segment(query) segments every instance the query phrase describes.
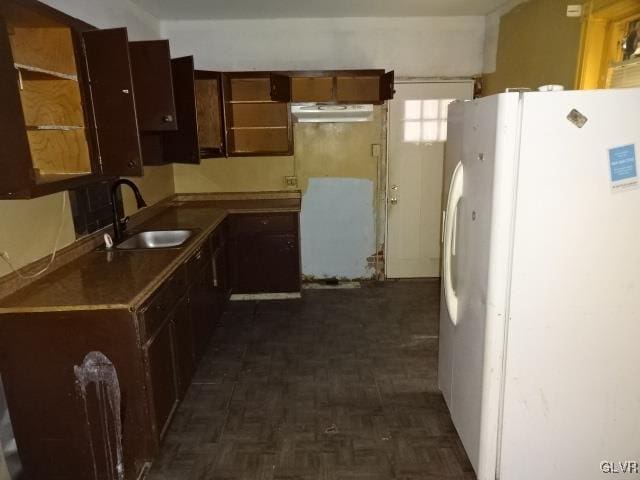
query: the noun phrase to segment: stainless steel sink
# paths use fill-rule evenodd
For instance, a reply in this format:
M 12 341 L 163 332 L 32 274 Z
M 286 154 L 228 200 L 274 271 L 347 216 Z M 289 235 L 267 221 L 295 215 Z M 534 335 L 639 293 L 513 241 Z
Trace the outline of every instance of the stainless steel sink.
M 140 249 L 149 249 L 172 248 L 181 246 L 192 236 L 193 232 L 189 230 L 167 230 L 159 231 L 146 231 L 138 233 L 123 241 L 115 246 L 116 249 L 123 249 L 127 250 Z

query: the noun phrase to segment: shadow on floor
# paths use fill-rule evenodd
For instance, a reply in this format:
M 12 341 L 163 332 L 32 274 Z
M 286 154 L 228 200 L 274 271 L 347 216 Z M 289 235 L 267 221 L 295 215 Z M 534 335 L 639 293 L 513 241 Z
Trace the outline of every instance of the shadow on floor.
M 437 362 L 439 303 L 439 283 L 432 281 L 405 281 L 364 284 L 360 290 L 306 290 L 302 300 L 255 302 L 232 302 L 200 365 L 191 388 L 177 412 L 160 454 L 146 480 L 247 480 L 251 479 L 294 480 L 414 480 L 421 479 L 474 480 L 475 476 L 450 419 L 445 403 L 437 387 Z

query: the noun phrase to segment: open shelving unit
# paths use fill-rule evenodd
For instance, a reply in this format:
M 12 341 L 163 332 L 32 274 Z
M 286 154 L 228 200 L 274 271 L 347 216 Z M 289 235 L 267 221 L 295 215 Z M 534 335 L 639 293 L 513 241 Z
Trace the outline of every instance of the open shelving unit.
M 195 84 L 196 110 L 198 129 L 198 142 L 202 158 L 225 156 L 225 151 L 224 124 L 222 95 L 221 74 L 217 72 L 212 72 L 200 70 L 195 70 Z
M 227 130 L 227 148 L 229 155 L 292 155 L 291 121 L 288 103 L 276 101 L 271 99 L 271 82 L 270 73 L 249 72 L 225 74 L 225 110 Z
M 75 50 L 71 28 L 14 3 L 10 3 L 2 10 L 9 37 L 10 47 L 13 58 L 23 115 L 36 183 L 46 183 L 91 174 L 92 168 L 86 131 L 85 118 L 77 71 Z

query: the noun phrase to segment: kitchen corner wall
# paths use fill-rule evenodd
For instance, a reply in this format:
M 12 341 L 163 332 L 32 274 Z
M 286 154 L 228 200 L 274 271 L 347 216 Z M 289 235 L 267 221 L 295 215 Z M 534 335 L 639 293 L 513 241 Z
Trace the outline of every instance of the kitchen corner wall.
M 508 7 L 488 16 L 485 58 L 485 74 L 483 78 L 483 95 L 489 95 L 501 92 L 510 87 L 526 87 L 534 89 L 547 84 L 561 84 L 567 89 L 575 88 L 581 38 L 582 22 L 581 18 L 567 18 L 566 13 L 567 5 L 579 3 L 572 0 L 531 0 L 524 2 L 516 0 Z
M 379 200 L 385 189 L 384 172 L 386 114 L 384 108 L 376 107 L 373 121 L 359 124 L 295 124 L 294 129 L 295 155 L 291 157 L 237 157 L 225 159 L 205 159 L 200 166 L 174 165 L 175 192 L 244 191 L 285 190 L 284 176 L 296 175 L 303 194 L 301 224 L 303 274 L 307 277 L 369 278 L 374 274 L 367 261 L 384 241 L 384 205 Z M 414 17 L 410 18 L 363 18 L 173 21 L 162 22 L 162 34 L 171 41 L 172 55 L 194 55 L 197 68 L 223 71 L 262 70 L 302 70 L 384 68 L 404 77 L 469 77 L 482 71 L 485 19 L 481 17 Z M 381 156 L 372 156 L 372 144 L 381 144 Z
M 60 222 L 64 221 L 59 248 L 69 245 L 75 241 L 73 222 L 68 202 L 65 211 L 61 214 L 62 198 L 67 191 L 31 200 L 12 200 L 0 201 L 0 252 L 7 250 L 15 267 L 19 268 L 51 253 Z M 126 26 L 131 40 L 151 39 L 160 38 L 158 21 L 127 0 L 43 0 L 48 4 L 64 12 L 101 28 Z M 151 204 L 173 193 L 173 172 L 170 165 L 161 167 L 146 167 L 144 177 L 132 179 L 140 186 L 144 197 Z M 124 192 L 125 212 L 130 213 L 135 210 L 135 204 L 130 193 Z M 0 277 L 11 272 L 5 262 L 0 261 Z

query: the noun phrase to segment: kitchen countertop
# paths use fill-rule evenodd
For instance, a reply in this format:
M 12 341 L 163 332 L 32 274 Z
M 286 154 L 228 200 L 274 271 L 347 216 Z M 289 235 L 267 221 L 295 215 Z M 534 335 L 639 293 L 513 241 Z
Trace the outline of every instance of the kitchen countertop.
M 193 229 L 195 234 L 181 247 L 169 249 L 124 251 L 118 250 L 92 251 L 46 275 L 37 281 L 0 301 L 0 314 L 23 312 L 105 309 L 123 309 L 136 310 L 173 272 L 178 266 L 188 259 L 209 235 L 230 213 L 300 212 L 300 198 L 263 198 L 259 199 L 243 198 L 241 199 L 175 201 L 146 221 L 128 228 L 130 232 L 157 229 Z

